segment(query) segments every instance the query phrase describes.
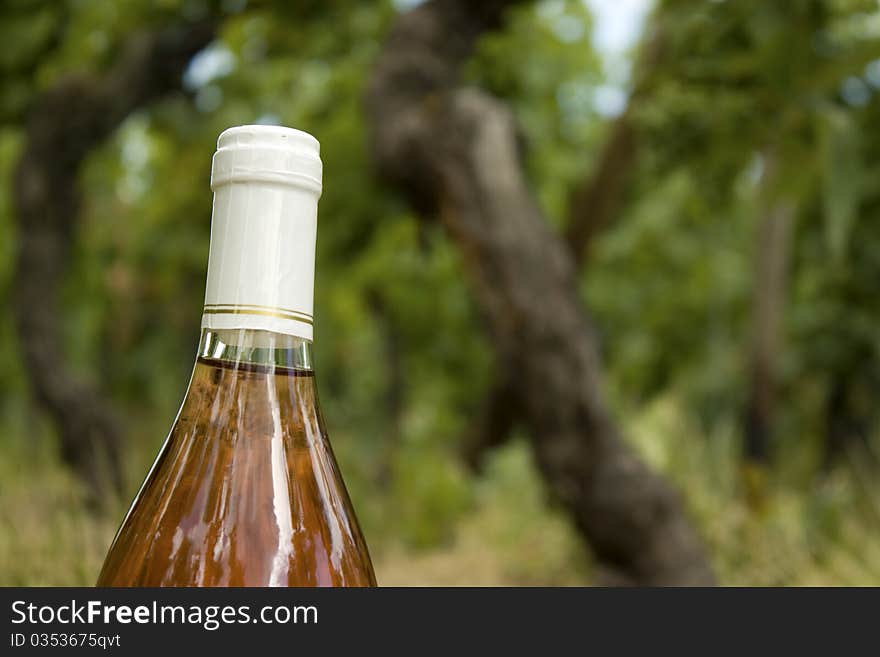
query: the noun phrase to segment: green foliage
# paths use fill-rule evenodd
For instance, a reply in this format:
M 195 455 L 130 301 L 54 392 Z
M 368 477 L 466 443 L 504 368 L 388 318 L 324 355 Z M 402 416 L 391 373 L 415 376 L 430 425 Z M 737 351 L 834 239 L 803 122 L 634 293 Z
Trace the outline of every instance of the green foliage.
M 506 29 L 486 36 L 466 69 L 467 81 L 481 86 L 510 103 L 522 129 L 527 147 L 526 165 L 536 185 L 538 198 L 551 220 L 561 227 L 565 219 L 569 192 L 573 183 L 584 175 L 588 162 L 587 155 L 597 147 L 602 124 L 593 104 L 593 89 L 602 82 L 601 63 L 590 42 L 592 19 L 584 3 L 577 0 L 556 0 L 517 7 L 511 11 Z
M 0 75 L 0 302 L 9 307 L 17 236 L 10 193 L 27 110 L 36 95 L 69 74 L 107 70 L 135 30 L 213 15 L 220 19 L 219 37 L 190 65 L 183 92 L 135 113 L 88 159 L 80 180 L 84 201 L 62 294 L 65 352 L 78 373 L 98 384 L 131 421 L 127 465 L 131 493 L 169 427 L 192 364 L 203 292 L 211 202 L 208 179 L 216 135 L 230 125 L 261 121 L 295 125 L 320 137 L 326 184 L 320 207 L 316 300 L 316 354 L 319 389 L 332 440 L 385 583 L 584 583 L 591 568 L 577 534 L 560 510 L 550 508 L 523 439 L 492 454 L 485 475 L 467 473 L 457 452 L 492 377 L 492 354 L 467 288 L 459 254 L 437 225 L 421 220 L 372 176 L 362 98 L 364 87 L 396 11 L 392 2 L 195 2 L 188 0 L 36 3 L 19 0 L 0 9 Z M 579 285 L 601 336 L 609 392 L 622 428 L 647 460 L 677 483 L 709 544 L 723 582 L 739 584 L 880 583 L 880 493 L 872 483 L 877 468 L 859 451 L 829 472 L 821 472 L 829 389 L 844 388 L 847 412 L 866 421 L 868 451 L 878 449 L 875 412 L 880 391 L 880 248 L 880 38 L 876 3 L 848 0 L 705 2 L 666 0 L 649 22 L 661 45 L 630 112 L 637 131 L 637 155 L 620 213 L 595 244 Z M 522 129 L 527 174 L 550 222 L 563 229 L 571 187 L 593 169 L 610 120 L 596 109 L 595 89 L 608 82 L 592 42 L 593 17 L 578 0 L 549 0 L 516 8 L 504 29 L 486 37 L 466 67 L 465 78 L 508 102 Z M 52 428 L 30 399 L 12 318 L 4 312 L 0 324 L 0 583 L 90 584 L 119 514 L 97 516 L 84 509 L 76 481 L 55 461 Z M 780 400 L 767 498 L 761 510 L 747 504 L 739 470 L 740 415 L 748 384 L 743 361 L 750 338 L 757 226 L 769 203 L 785 198 L 797 207 L 783 328 Z M 771 185 L 762 174 L 772 158 L 778 169 Z
M 741 488 L 736 427 L 728 423 L 717 423 L 711 434 L 703 434 L 679 399 L 671 395 L 658 398 L 635 414 L 631 434 L 634 442 L 648 462 L 666 473 L 680 489 L 688 492 L 687 500 L 711 550 L 719 578 L 725 584 L 743 586 L 786 586 L 869 585 L 880 580 L 880 545 L 877 541 L 879 487 L 864 466 L 855 462 L 823 479 L 801 473 L 791 478 L 792 464 L 784 464 L 773 476 L 771 491 L 758 510 L 745 503 Z

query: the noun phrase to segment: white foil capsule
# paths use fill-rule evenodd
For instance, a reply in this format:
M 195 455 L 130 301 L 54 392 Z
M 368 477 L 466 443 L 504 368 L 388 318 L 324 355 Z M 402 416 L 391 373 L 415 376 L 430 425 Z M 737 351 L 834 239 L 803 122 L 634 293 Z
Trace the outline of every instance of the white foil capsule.
M 317 139 L 304 132 L 279 126 L 238 126 L 221 133 L 213 161 L 211 183 L 214 199 L 208 272 L 202 327 L 209 329 L 260 329 L 293 335 L 308 340 L 313 340 L 313 302 L 317 208 L 321 190 L 322 167 Z

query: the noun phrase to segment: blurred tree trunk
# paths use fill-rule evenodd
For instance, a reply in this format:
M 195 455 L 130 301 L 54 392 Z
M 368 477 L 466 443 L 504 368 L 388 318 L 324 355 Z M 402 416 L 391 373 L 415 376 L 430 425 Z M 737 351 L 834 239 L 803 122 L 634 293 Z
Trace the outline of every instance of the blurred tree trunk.
M 375 69 L 366 98 L 374 159 L 380 173 L 403 192 L 420 212 L 437 214 L 464 256 L 465 267 L 489 331 L 498 362 L 509 364 L 517 402 L 516 413 L 528 427 L 538 465 L 554 499 L 562 504 L 594 550 L 608 582 L 644 584 L 708 584 L 714 581 L 703 547 L 686 518 L 678 495 L 634 455 L 621 438 L 602 397 L 600 364 L 593 327 L 578 297 L 574 260 L 566 243 L 552 232 L 525 183 L 517 145 L 515 122 L 507 108 L 482 90 L 458 87 L 458 69 L 480 34 L 498 25 L 510 1 L 431 0 L 398 18 Z
M 762 189 L 766 211 L 759 221 L 755 245 L 756 261 L 753 293 L 752 332 L 748 358 L 749 390 L 744 416 L 744 456 L 747 464 L 766 464 L 770 457 L 770 445 L 775 412 L 782 311 L 785 305 L 786 285 L 794 206 L 789 199 L 774 198 L 773 190 L 777 174 L 777 163 L 773 154 L 765 153 Z
M 635 129 L 630 105 L 624 113 L 613 121 L 607 138 L 599 154 L 592 175 L 586 176 L 572 193 L 569 206 L 569 219 L 565 236 L 576 267 L 583 268 L 594 239 L 611 223 L 622 207 L 636 153 Z M 462 450 L 465 461 L 474 471 L 481 471 L 487 451 L 506 443 L 517 421 L 513 410 L 517 407 L 515 373 L 498 364 L 487 395 L 478 413 L 478 419 L 466 437 Z
M 211 40 L 214 29 L 206 23 L 139 35 L 130 40 L 115 66 L 103 75 L 65 76 L 34 100 L 27 116 L 23 151 L 15 171 L 13 196 L 20 234 L 15 272 L 13 308 L 23 355 L 36 401 L 49 412 L 58 429 L 62 459 L 84 478 L 96 499 L 110 487 L 119 490 L 122 482 L 120 455 L 121 425 L 104 395 L 65 366 L 60 331 L 63 314 L 58 298 L 79 211 L 78 171 L 86 155 L 112 133 L 130 113 L 180 86 L 182 71 L 191 57 Z
M 875 464 L 876 460 L 870 444 L 871 427 L 875 416 L 873 410 L 876 397 L 876 385 L 860 376 L 856 371 L 845 373 L 836 373 L 832 375 L 825 405 L 825 436 L 822 468 L 827 472 L 843 457 L 850 455 Z M 866 362 L 870 362 L 870 356 L 866 354 Z
M 638 146 L 637 123 L 634 117 L 635 109 L 651 93 L 656 70 L 662 62 L 664 41 L 660 27 L 661 22 L 656 16 L 647 30 L 634 67 L 632 89 L 624 112 L 613 121 L 607 138 L 598 156 L 595 168 L 573 192 L 570 201 L 566 238 L 577 266 L 582 266 L 589 256 L 590 249 L 595 238 L 615 220 L 623 206 L 632 171 L 635 166 Z
M 629 106 L 626 111 L 613 122 L 609 136 L 600 152 L 594 175 L 587 177 L 572 195 L 568 227 L 566 237 L 576 263 L 580 266 L 588 257 L 590 248 L 595 237 L 608 225 L 619 212 L 635 158 L 635 130 L 631 114 L 632 110 Z
M 572 192 L 569 203 L 565 238 L 577 267 L 581 270 L 586 266 L 593 241 L 612 224 L 623 208 L 636 161 L 638 141 L 637 126 L 634 109 L 651 93 L 654 74 L 661 62 L 663 43 L 660 21 L 656 17 L 648 27 L 634 67 L 632 89 L 624 112 L 612 121 L 606 138 L 596 158 L 592 170 Z M 465 462 L 475 471 L 481 471 L 486 452 L 505 443 L 517 421 L 512 410 L 516 405 L 515 382 L 506 379 L 514 374 L 499 366 L 478 414 L 479 419 L 465 438 L 462 450 Z

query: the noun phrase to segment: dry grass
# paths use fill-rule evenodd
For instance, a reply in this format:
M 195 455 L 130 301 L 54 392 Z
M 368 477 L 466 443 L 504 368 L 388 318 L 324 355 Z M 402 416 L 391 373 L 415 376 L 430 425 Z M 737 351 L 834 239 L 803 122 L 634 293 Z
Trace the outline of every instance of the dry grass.
M 701 436 L 673 400 L 666 398 L 630 420 L 629 434 L 642 454 L 687 492 L 688 504 L 710 548 L 721 583 L 739 585 L 880 585 L 880 487 L 866 467 L 855 462 L 825 478 L 797 485 L 768 482 L 759 509 L 744 502 L 732 435 Z M 474 501 L 444 543 L 420 550 L 368 526 L 380 585 L 581 585 L 589 583 L 590 562 L 571 526 L 559 512 L 548 508 L 525 446 L 518 442 L 495 453 L 486 476 L 474 483 Z M 0 462 L 0 585 L 91 585 L 95 580 L 106 549 L 125 508 L 122 502 L 103 514 L 88 510 L 75 479 L 46 453 L 3 444 Z

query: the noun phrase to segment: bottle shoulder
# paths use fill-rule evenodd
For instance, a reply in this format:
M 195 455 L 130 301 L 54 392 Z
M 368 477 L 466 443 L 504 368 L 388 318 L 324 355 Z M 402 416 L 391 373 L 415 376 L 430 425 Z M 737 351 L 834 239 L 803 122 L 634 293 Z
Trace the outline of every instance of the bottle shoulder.
M 375 583 L 368 552 L 318 413 L 311 376 L 284 372 L 232 368 L 199 361 L 176 423 L 112 547 L 99 584 L 224 586 L 229 585 L 369 585 Z

